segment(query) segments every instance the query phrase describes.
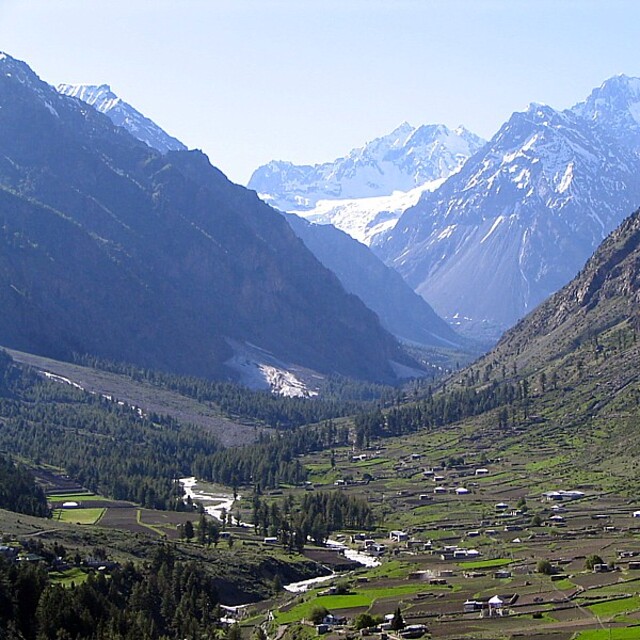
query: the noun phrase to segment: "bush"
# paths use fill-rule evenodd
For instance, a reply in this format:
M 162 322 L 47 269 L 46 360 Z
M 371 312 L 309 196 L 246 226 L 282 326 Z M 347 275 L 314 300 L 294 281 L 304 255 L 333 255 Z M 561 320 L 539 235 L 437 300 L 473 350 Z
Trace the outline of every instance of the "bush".
M 355 617 L 354 624 L 355 628 L 358 630 L 371 627 L 376 626 L 376 620 L 371 614 L 367 613 L 362 613 Z
M 543 559 L 538 561 L 536 569 L 537 572 L 546 575 L 551 575 L 555 572 L 553 566 L 549 560 Z
M 596 554 L 591 554 L 586 558 L 585 562 L 585 566 L 587 570 L 592 570 L 596 564 L 604 564 L 604 560 L 600 556 Z
M 328 609 L 324 606 L 318 605 L 319 606 L 314 606 L 311 610 L 309 618 L 314 624 L 318 624 L 322 623 L 322 621 L 329 613 Z

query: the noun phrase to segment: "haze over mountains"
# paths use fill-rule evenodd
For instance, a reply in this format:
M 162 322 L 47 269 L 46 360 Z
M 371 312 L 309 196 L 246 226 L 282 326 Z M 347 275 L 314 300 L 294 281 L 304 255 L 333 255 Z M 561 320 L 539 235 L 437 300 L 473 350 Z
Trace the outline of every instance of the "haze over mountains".
M 321 202 L 330 215 L 302 212 L 311 219 L 337 225 L 369 245 L 388 264 L 400 272 L 408 283 L 441 315 L 455 323 L 466 322 L 471 332 L 491 326 L 495 337 L 572 278 L 603 239 L 620 221 L 640 204 L 640 80 L 617 75 L 595 90 L 586 100 L 563 112 L 534 103 L 524 112 L 514 114 L 488 143 L 459 159 L 465 164 L 440 183 L 426 182 L 392 198 L 401 205 L 395 209 L 386 202 L 386 213 L 372 207 L 371 192 L 364 189 L 357 198 Z M 280 205 L 303 202 L 306 191 L 318 192 L 316 174 L 305 183 L 308 172 L 275 162 L 257 170 L 250 184 L 268 190 L 264 175 L 273 172 L 271 184 Z M 408 188 L 404 177 L 394 185 L 395 173 L 379 163 L 377 186 L 384 184 L 387 191 Z M 323 195 L 336 198 L 343 194 L 335 184 L 337 162 Z
M 572 278 L 609 232 L 640 204 L 640 146 L 633 134 L 640 102 L 639 81 L 618 76 L 594 91 L 587 101 L 563 112 L 533 103 L 526 112 L 515 113 L 483 149 L 466 163 L 462 170 L 433 193 L 425 193 L 418 204 L 405 212 L 396 227 L 377 243 L 374 249 L 446 318 L 458 314 L 475 319 L 488 320 L 502 327 L 508 327 Z
M 326 373 L 336 373 L 374 380 L 394 380 L 394 363 L 414 364 L 356 296 L 346 294 L 335 276 L 315 259 L 280 216 L 247 190 L 231 183 L 199 152 L 171 151 L 162 156 L 80 100 L 62 95 L 40 80 L 26 65 L 4 54 L 0 55 L 0 198 L 1 202 L 0 344 L 64 359 L 76 352 L 209 377 L 231 375 L 227 364 L 234 356 L 234 347 L 269 351 L 270 357 Z

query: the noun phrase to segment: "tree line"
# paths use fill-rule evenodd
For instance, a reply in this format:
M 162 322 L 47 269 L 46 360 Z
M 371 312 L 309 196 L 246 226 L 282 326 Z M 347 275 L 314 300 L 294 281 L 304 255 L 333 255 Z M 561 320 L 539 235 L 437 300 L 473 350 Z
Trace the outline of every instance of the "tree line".
M 176 478 L 194 475 L 193 461 L 198 457 L 210 456 L 221 448 L 214 437 L 195 426 L 180 424 L 169 416 L 154 416 L 153 420 L 128 407 L 65 385 L 43 379 L 30 369 L 16 364 L 0 351 L 0 449 L 39 464 L 43 462 L 62 468 L 75 480 L 92 491 L 118 499 L 130 500 L 150 508 L 183 508 L 182 491 Z
M 46 497 L 43 491 L 36 483 L 33 474 L 24 466 L 15 464 L 7 457 L 0 455 L 0 508 L 28 515 L 44 517 L 49 514 Z
M 351 415 L 364 409 L 373 403 L 389 404 L 397 394 L 397 390 L 389 386 L 332 376 L 323 381 L 321 397 L 287 397 L 274 394 L 266 390 L 252 390 L 239 384 L 226 381 L 217 381 L 191 376 L 185 376 L 162 371 L 141 368 L 130 364 L 111 361 L 88 355 L 76 355 L 74 359 L 78 364 L 127 376 L 137 382 L 145 381 L 157 387 L 167 389 L 202 402 L 213 403 L 230 418 L 260 423 L 275 429 L 293 429 L 300 426 Z
M 304 494 L 298 503 L 290 494 L 281 504 L 272 500 L 271 504 L 262 499 L 258 493 L 254 494 L 252 507 L 254 528 L 257 534 L 277 538 L 278 542 L 290 550 L 296 550 L 301 552 L 308 538 L 319 545 L 323 545 L 333 531 L 345 529 L 370 530 L 375 526 L 374 516 L 366 500 L 341 492 L 317 492 Z
M 67 587 L 51 583 L 44 565 L 28 563 L 8 563 L 0 558 L 0 637 L 10 640 L 118 640 L 210 637 L 223 639 L 229 636 L 220 622 L 219 600 L 214 578 L 196 563 L 177 560 L 171 548 L 162 546 L 156 549 L 150 561 L 143 565 L 128 564 L 114 569 L 108 577 L 98 573 L 89 575 L 85 582 Z

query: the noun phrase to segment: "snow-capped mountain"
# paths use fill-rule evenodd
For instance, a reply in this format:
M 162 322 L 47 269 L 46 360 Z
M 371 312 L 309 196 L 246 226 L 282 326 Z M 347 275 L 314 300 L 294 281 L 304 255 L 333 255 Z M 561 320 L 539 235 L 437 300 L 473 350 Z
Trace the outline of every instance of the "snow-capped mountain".
M 527 111 L 514 114 L 485 147 L 433 193 L 424 193 L 417 205 L 407 210 L 394 228 L 376 240 L 374 249 L 403 276 L 442 316 L 489 321 L 506 328 L 571 279 L 607 234 L 640 204 L 640 139 L 630 135 L 638 130 L 640 107 L 640 80 L 621 76 L 607 81 L 584 102 L 562 113 L 544 105 L 532 104 Z
M 571 111 L 588 120 L 603 133 L 608 133 L 620 145 L 637 152 L 640 148 L 640 78 L 634 78 L 623 75 L 619 75 L 610 79 L 594 90 L 585 101 L 576 105 Z
M 133 107 L 113 93 L 108 85 L 60 84 L 57 87 L 58 92 L 64 95 L 74 97 L 92 106 L 98 111 L 107 115 L 116 126 L 122 127 L 127 130 L 135 137 L 163 154 L 169 151 L 186 150 L 187 148 L 183 143 L 168 134 L 155 123 L 143 115 Z
M 302 166 L 280 161 L 273 161 L 257 169 L 247 185 L 258 192 L 263 199 L 276 208 L 297 214 L 317 223 L 334 225 L 362 242 L 369 243 L 374 236 L 394 225 L 402 211 L 416 202 L 423 190 L 435 188 L 441 180 L 458 170 L 470 155 L 483 145 L 484 141 L 462 127 L 452 131 L 443 125 L 425 125 L 415 128 L 406 122 L 390 133 L 352 151 L 345 157 L 323 164 Z

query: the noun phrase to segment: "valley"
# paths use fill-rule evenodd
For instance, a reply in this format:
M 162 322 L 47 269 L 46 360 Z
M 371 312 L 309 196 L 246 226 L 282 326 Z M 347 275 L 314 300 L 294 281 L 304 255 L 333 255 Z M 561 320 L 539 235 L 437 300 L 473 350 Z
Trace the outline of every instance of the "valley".
M 236 526 L 238 516 L 242 522 L 252 523 L 252 487 L 238 487 L 238 500 L 234 501 L 232 487 L 219 487 L 216 491 L 228 495 L 228 515 L 233 524 L 223 526 L 235 543 L 232 545 L 221 536 L 215 547 L 198 541 L 198 512 L 160 512 L 78 493 L 78 487 L 67 487 L 52 506 L 60 507 L 60 501 L 79 501 L 79 511 L 71 507 L 69 521 L 42 522 L 4 512 L 0 524 L 4 535 L 19 538 L 43 531 L 37 538 L 89 550 L 94 544 L 106 548 L 110 559 L 120 560 L 157 541 L 169 540 L 187 557 L 221 563 L 219 579 L 231 579 L 236 586 L 220 601 L 227 606 L 251 602 L 252 588 L 241 596 L 237 576 L 224 578 L 225 567 L 238 561 L 251 572 L 249 559 L 256 555 L 279 562 L 279 585 L 327 571 L 304 556 L 335 565 L 337 576 L 299 595 L 278 591 L 271 599 L 244 608 L 240 629 L 250 635 L 257 624 L 264 624 L 270 636 L 285 625 L 291 637 L 314 637 L 316 627 L 298 626 L 322 605 L 338 618 L 347 618 L 346 626 L 330 624 L 327 637 L 341 637 L 360 615 L 385 616 L 400 606 L 406 624 L 425 625 L 429 638 L 536 638 L 554 640 L 598 638 L 598 630 L 611 631 L 613 639 L 633 629 L 640 604 L 637 598 L 640 539 L 637 492 L 629 482 L 632 471 L 622 463 L 602 467 L 586 464 L 593 450 L 611 449 L 616 444 L 606 432 L 588 442 L 552 425 L 528 425 L 530 428 L 497 428 L 497 413 L 426 432 L 378 440 L 368 448 L 339 447 L 306 455 L 300 460 L 308 471 L 307 483 L 297 487 L 285 484 L 262 495 L 263 502 L 283 508 L 290 501 L 295 512 L 305 495 L 336 492 L 364 500 L 373 508 L 375 526 L 370 530 L 334 530 L 331 539 L 344 540 L 349 548 L 365 550 L 379 566 L 345 569 L 347 562 L 337 550 L 305 544 L 304 556 L 286 551 L 277 532 L 272 541 L 251 526 Z M 497 595 L 502 602 L 499 615 L 482 617 L 483 606 Z M 97 507 L 107 510 L 97 522 L 81 523 L 80 513 Z M 196 526 L 192 541 L 179 532 L 188 519 Z M 596 570 L 587 567 L 587 559 L 598 556 L 607 567 Z M 209 492 L 199 481 L 195 488 Z
M 406 640 L 623 640 L 640 638 L 640 110 L 640 78 L 612 75 L 582 101 L 561 110 L 537 102 L 513 113 L 484 140 L 462 126 L 404 123 L 326 163 L 272 160 L 240 131 L 232 147 L 258 161 L 246 187 L 229 180 L 216 163 L 228 150 L 216 143 L 210 156 L 172 136 L 104 84 L 49 84 L 19 59 L 0 52 L 0 640 Z M 192 103 L 157 76 L 161 107 Z M 278 84 L 278 110 L 314 92 L 288 88 Z M 166 73 L 178 59 L 170 43 L 160 39 Z M 215 128 L 219 114 L 211 103 L 199 134 Z M 277 131 L 277 112 L 270 107 L 261 128 Z M 268 87 L 250 83 L 252 108 Z M 223 27 L 206 33 L 211 41 L 223 41 Z M 348 112 L 337 83 L 333 100 Z M 224 97 L 230 76 L 214 85 Z

